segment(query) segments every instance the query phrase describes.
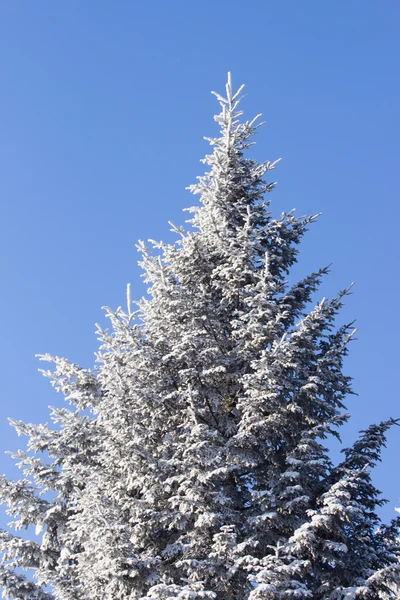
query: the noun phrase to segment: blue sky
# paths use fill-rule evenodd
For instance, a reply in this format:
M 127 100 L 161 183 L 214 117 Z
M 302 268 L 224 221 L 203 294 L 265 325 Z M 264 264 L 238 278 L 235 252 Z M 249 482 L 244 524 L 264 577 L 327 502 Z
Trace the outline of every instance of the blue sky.
M 352 419 L 342 435 L 349 445 L 360 428 L 390 416 L 400 417 L 398 382 L 399 298 L 398 262 L 399 58 L 399 4 L 396 0 L 331 2 L 254 0 L 246 3 L 237 0 L 80 2 L 25 1 L 0 4 L 1 129 L 0 144 L 0 191 L 1 203 L 0 268 L 2 288 L 0 307 L 2 343 L 0 347 L 0 471 L 15 474 L 11 459 L 2 453 L 21 445 L 6 421 L 8 416 L 36 422 L 48 420 L 48 405 L 62 402 L 38 373 L 35 354 L 47 352 L 67 357 L 85 367 L 92 366 L 97 345 L 93 323 L 104 322 L 101 306 L 124 304 L 126 283 L 131 281 L 133 298 L 144 293 L 134 245 L 139 238 L 172 239 L 167 220 L 180 224 L 187 218 L 181 209 L 196 202 L 185 189 L 204 170 L 199 161 L 209 148 L 201 137 L 217 133 L 212 118 L 218 107 L 209 90 L 223 91 L 227 70 L 232 71 L 234 84 L 246 83 L 248 95 L 243 105 L 248 118 L 261 111 L 267 123 L 260 132 L 254 154 L 260 160 L 284 157 L 275 174 L 279 184 L 274 193 L 273 212 L 296 208 L 299 214 L 323 212 L 304 242 L 296 274 L 301 275 L 329 263 L 334 263 L 319 296 L 331 295 L 353 281 L 357 283 L 342 315 L 343 322 L 356 318 L 359 332 L 346 365 L 359 396 L 348 399 Z M 400 429 L 390 433 L 384 464 L 376 470 L 375 482 L 391 501 L 384 513 L 389 518 L 400 503 L 398 456 L 400 444 Z

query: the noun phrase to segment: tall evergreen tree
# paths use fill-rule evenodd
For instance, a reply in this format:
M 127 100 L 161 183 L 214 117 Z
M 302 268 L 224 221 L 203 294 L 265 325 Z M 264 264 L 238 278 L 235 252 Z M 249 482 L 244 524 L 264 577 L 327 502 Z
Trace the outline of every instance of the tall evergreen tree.
M 292 211 L 273 218 L 268 197 L 275 184 L 265 179 L 278 162 L 259 163 L 247 156 L 259 120 L 242 121 L 239 106 L 243 86 L 234 94 L 229 76 L 225 96 L 216 95 L 222 110 L 215 118 L 220 128 L 220 137 L 208 138 L 213 151 L 203 159 L 209 170 L 189 189 L 200 197 L 200 205 L 191 209 L 190 230 L 170 224 L 179 239 L 175 244 L 152 242 L 152 250 L 139 243 L 148 294 L 133 313 L 129 290 L 127 311 L 106 309 L 112 328 L 98 331 L 101 342 L 96 369 L 89 372 L 58 358 L 51 379 L 73 408 L 53 409 L 54 428 L 14 423 L 18 433 L 28 436 L 28 451 L 15 455 L 27 478 L 16 483 L 1 479 L 0 494 L 14 520 L 14 529 L 36 527 L 36 539 L 28 541 L 9 531 L 1 533 L 3 556 L 0 579 L 6 597 L 24 600 L 170 600 L 379 599 L 388 600 L 400 597 L 398 521 L 383 526 L 375 510 L 384 502 L 372 482 L 369 469 L 379 460 L 387 429 L 396 422 L 390 421 L 366 429 L 338 466 L 333 466 L 324 442 L 347 420 L 344 403 L 351 390 L 351 380 L 341 370 L 353 332 L 351 325 L 335 328 L 335 320 L 348 290 L 308 308 L 328 268 L 324 268 L 291 285 L 287 276 L 297 259 L 299 242 L 316 216 L 297 218 Z

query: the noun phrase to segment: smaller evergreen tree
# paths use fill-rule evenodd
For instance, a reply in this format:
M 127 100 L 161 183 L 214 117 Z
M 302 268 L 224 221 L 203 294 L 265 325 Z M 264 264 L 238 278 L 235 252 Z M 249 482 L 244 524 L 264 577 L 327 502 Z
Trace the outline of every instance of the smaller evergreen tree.
M 4 597 L 19 600 L 52 600 L 57 597 L 67 600 L 78 600 L 85 597 L 79 592 L 74 563 L 68 558 L 79 549 L 79 544 L 71 548 L 68 522 L 76 509 L 76 494 L 85 487 L 87 470 L 97 465 L 100 439 L 97 422 L 86 414 L 88 408 L 94 409 L 99 398 L 99 387 L 96 378 L 91 372 L 60 358 L 46 355 L 40 358 L 55 364 L 54 372 L 43 371 L 57 391 L 61 393 L 72 408 L 52 408 L 50 415 L 55 427 L 29 424 L 10 420 L 18 435 L 23 435 L 28 438 L 27 451 L 20 450 L 13 455 L 26 478 L 17 482 L 7 480 L 4 476 L 0 478 L 0 500 L 7 508 L 7 513 L 15 519 L 10 523 L 11 531 L 0 531 L 0 548 L 2 552 L 2 565 L 0 571 L 0 581 Z M 12 531 L 35 530 L 37 540 L 26 540 Z M 43 590 L 42 586 L 51 586 L 55 595 Z M 35 573 L 35 582 L 23 573 Z

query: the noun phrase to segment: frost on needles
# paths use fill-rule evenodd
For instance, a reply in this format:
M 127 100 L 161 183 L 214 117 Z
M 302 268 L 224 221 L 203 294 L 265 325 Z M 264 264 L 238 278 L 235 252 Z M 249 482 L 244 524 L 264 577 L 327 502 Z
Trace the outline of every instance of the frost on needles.
M 208 171 L 189 189 L 199 197 L 199 204 L 190 209 L 189 230 L 170 224 L 178 237 L 176 244 L 139 243 L 148 292 L 133 312 L 129 289 L 127 311 L 107 309 L 111 329 L 98 331 L 101 342 L 94 371 L 84 370 L 62 358 L 41 357 L 54 365 L 46 374 L 67 402 L 66 407 L 51 409 L 52 426 L 12 422 L 18 434 L 27 436 L 27 449 L 14 455 L 26 478 L 16 482 L 1 478 L 0 495 L 13 521 L 8 531 L 1 532 L 2 562 L 0 581 L 5 597 L 21 600 L 279 600 L 398 599 L 400 586 L 398 519 L 384 526 L 376 513 L 383 500 L 371 481 L 370 470 L 379 459 L 392 419 L 364 430 L 352 448 L 345 450 L 342 464 L 332 465 L 325 443 L 347 419 L 344 403 L 351 392 L 350 378 L 341 369 L 353 331 L 351 325 L 336 327 L 335 321 L 348 289 L 309 308 L 327 268 L 323 268 L 291 286 L 288 282 L 290 270 L 297 260 L 298 245 L 315 216 L 300 218 L 290 211 L 275 219 L 270 212 L 269 193 L 275 188 L 270 176 L 277 162 L 259 163 L 247 157 L 259 120 L 244 121 L 239 107 L 243 86 L 234 94 L 229 76 L 225 96 L 216 95 L 222 110 L 215 118 L 221 132 L 217 138 L 208 138 L 212 152 L 203 159 Z

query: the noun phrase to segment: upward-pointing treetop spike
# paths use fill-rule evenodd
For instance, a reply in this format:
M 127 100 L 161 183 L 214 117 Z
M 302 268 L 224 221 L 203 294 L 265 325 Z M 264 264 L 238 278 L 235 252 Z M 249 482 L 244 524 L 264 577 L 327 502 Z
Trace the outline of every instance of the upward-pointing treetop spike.
M 235 110 L 243 97 L 239 97 L 245 86 L 243 83 L 233 95 L 232 90 L 232 81 L 231 72 L 228 72 L 228 77 L 227 82 L 225 87 L 226 89 L 226 98 L 217 92 L 213 91 L 211 93 L 216 96 L 222 107 L 228 105 L 229 110 Z
M 232 105 L 235 101 L 236 100 L 240 101 L 240 99 L 238 100 L 239 96 L 243 90 L 245 86 L 243 83 L 233 95 L 232 91 L 232 79 L 231 72 L 228 72 L 228 77 L 226 86 L 226 90 L 228 103 Z
M 232 101 L 232 85 L 231 72 L 228 72 L 227 79 L 226 89 L 227 99 L 230 104 Z

